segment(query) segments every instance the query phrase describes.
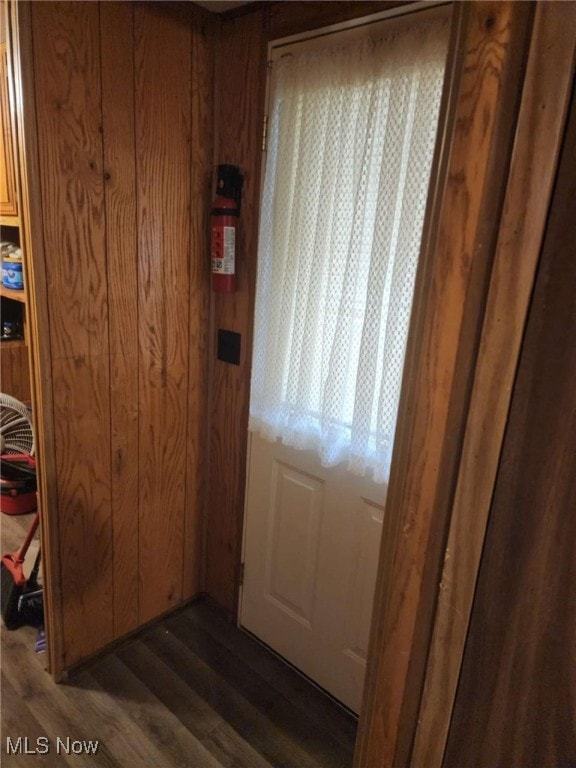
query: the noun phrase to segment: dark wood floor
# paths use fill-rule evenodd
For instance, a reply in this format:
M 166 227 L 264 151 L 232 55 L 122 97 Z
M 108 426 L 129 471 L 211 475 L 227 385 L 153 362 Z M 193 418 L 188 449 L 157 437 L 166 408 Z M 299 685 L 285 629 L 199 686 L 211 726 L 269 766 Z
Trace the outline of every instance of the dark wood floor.
M 37 631 L 27 627 L 11 632 L 2 629 L 2 730 L 0 750 L 2 766 L 90 766 L 218 768 L 346 768 L 351 765 L 357 721 L 250 637 L 227 622 L 210 606 L 199 602 L 149 628 L 74 675 L 66 684 L 55 685 L 43 668 L 42 656 L 33 652 Z M 15 743 L 17 736 L 28 737 L 31 750 L 40 736 L 48 737 L 51 748 L 49 754 L 7 755 L 7 736 Z M 66 744 L 66 739 L 100 741 L 97 755 L 56 753 L 58 736 Z M 2 516 L 2 552 L 20 542 L 22 522 Z

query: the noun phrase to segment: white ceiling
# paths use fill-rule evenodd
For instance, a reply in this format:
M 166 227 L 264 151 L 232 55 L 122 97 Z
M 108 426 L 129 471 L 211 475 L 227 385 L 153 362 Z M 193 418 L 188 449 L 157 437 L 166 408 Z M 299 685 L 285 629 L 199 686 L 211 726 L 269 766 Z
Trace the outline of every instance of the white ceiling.
M 227 11 L 254 1 L 255 0 L 195 0 L 196 4 L 201 6 L 212 12 L 221 13 Z

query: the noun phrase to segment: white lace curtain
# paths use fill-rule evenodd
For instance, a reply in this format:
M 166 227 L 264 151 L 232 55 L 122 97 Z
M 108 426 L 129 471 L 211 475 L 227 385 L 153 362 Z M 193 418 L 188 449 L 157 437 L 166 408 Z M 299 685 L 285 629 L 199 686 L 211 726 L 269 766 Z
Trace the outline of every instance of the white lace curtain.
M 289 446 L 316 450 L 327 467 L 346 460 L 351 471 L 361 475 L 370 467 L 377 482 L 388 481 L 415 277 L 437 127 L 448 35 L 446 18 L 421 20 L 414 16 L 373 39 L 337 44 L 315 52 L 292 53 L 274 63 L 272 104 L 260 226 L 254 346 L 249 428 L 270 440 L 280 439 Z

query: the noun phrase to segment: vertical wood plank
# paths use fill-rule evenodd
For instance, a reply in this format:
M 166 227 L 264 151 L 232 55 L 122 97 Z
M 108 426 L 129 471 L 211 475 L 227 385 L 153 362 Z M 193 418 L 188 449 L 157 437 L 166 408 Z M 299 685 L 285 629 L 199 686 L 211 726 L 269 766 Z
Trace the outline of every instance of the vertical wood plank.
M 243 198 L 237 238 L 237 259 L 238 291 L 233 295 L 213 294 L 213 323 L 211 327 L 211 367 L 210 487 L 207 514 L 208 524 L 206 543 L 206 592 L 230 613 L 235 613 L 238 590 L 238 566 L 240 559 L 246 467 L 247 433 L 256 261 L 261 153 L 261 136 L 265 75 L 265 43 L 262 13 L 254 13 L 223 23 L 218 56 L 217 102 L 220 106 L 218 139 L 214 164 L 230 163 L 239 166 L 245 174 Z M 216 333 L 219 328 L 241 333 L 241 358 L 239 367 L 216 360 Z
M 123 2 L 105 2 L 100 4 L 102 104 L 106 222 L 107 272 L 109 295 L 111 426 L 112 515 L 114 560 L 114 636 L 119 637 L 134 629 L 138 623 L 138 311 L 137 237 L 136 224 L 136 181 L 134 119 L 133 4 Z
M 574 173 L 576 146 L 576 95 L 572 84 L 572 104 L 525 333 L 484 545 L 470 625 L 445 758 L 444 768 L 478 768 L 491 765 L 514 766 L 572 766 L 576 758 L 575 708 L 576 670 L 573 653 L 576 646 L 576 471 L 576 352 L 573 341 L 576 336 L 576 262 L 573 245 L 576 234 L 576 183 Z M 570 12 L 561 12 L 566 29 L 557 31 L 549 56 L 559 56 L 565 34 L 572 44 L 575 38 Z
M 209 250 L 209 213 L 211 200 L 214 121 L 213 99 L 214 77 L 214 52 L 217 21 L 208 15 L 196 11 L 191 14 L 190 22 L 192 34 L 191 105 L 191 120 L 192 140 L 190 173 L 192 209 L 190 255 L 189 334 L 189 356 L 186 492 L 186 510 L 184 532 L 183 577 L 182 595 L 185 600 L 202 590 L 201 573 L 203 541 L 203 515 L 207 489 L 206 477 L 209 463 L 208 418 L 208 356 L 210 281 Z
M 110 431 L 108 317 L 102 153 L 99 35 L 99 9 L 97 4 L 71 3 L 34 3 L 32 16 L 35 51 L 35 82 L 42 192 L 45 248 L 48 254 L 47 273 L 54 396 L 55 441 L 60 548 L 60 575 L 63 586 L 64 665 L 69 665 L 110 641 L 113 636 L 112 616 L 113 584 L 110 488 Z
M 488 282 L 507 175 L 531 8 L 510 2 L 461 3 L 456 10 L 461 26 L 459 76 L 453 94 L 456 106 L 454 119 L 444 140 L 449 159 L 443 186 L 440 190 L 438 226 L 422 255 L 416 290 L 418 298 L 410 333 L 395 452 L 393 460 L 374 605 L 366 684 L 355 766 L 408 766 L 416 726 L 445 541 L 444 537 L 450 510 Z
M 31 393 L 30 370 L 28 350 L 26 345 L 13 349 L 13 353 L 16 359 L 15 367 L 17 371 L 17 377 L 16 386 L 18 393 L 16 398 L 27 403 L 31 401 Z
M 183 548 L 185 505 L 186 446 L 189 337 L 188 333 L 190 218 L 190 187 L 191 135 L 190 114 L 191 30 L 172 14 L 171 4 L 144 4 L 135 5 L 135 76 L 138 249 L 139 400 L 141 413 L 139 428 L 139 551 L 140 595 L 139 620 L 143 624 L 182 600 Z
M 14 383 L 13 358 L 13 349 L 4 347 L 0 348 L 1 356 L 1 367 L 0 372 L 1 376 L 0 381 L 0 387 L 1 391 L 16 397 Z
M 8 348 L 4 348 L 0 350 L 1 354 L 0 385 L 1 391 L 11 395 L 14 388 L 13 382 L 12 351 Z
M 448 539 L 425 685 L 413 755 L 413 766 L 441 766 L 464 649 L 476 581 L 519 353 L 547 216 L 572 80 L 576 22 L 576 6 L 561 8 L 554 4 L 540 4 L 537 8 L 509 181 L 493 270 Z

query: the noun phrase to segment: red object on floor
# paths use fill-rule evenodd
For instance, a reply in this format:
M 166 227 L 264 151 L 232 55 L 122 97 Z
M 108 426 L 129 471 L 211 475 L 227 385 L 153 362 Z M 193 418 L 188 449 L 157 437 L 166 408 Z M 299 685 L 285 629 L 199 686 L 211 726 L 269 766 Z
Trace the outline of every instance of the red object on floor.
M 18 487 L 18 483 L 14 483 L 14 487 L 11 487 L 11 481 L 2 477 L 2 491 L 0 494 L 0 511 L 5 514 L 12 515 L 18 515 L 31 513 L 37 509 L 37 496 L 35 486 L 35 482 L 31 489 L 30 482 L 23 487 Z M 14 464 L 16 467 L 23 464 L 31 468 L 35 468 L 36 464 L 35 459 L 27 454 L 5 454 L 0 457 L 1 462 L 7 464 Z
M 36 491 L 20 494 L 16 491 L 9 494 L 2 494 L 0 497 L 0 510 L 3 514 L 12 515 L 18 515 L 31 513 L 37 509 L 37 496 Z

